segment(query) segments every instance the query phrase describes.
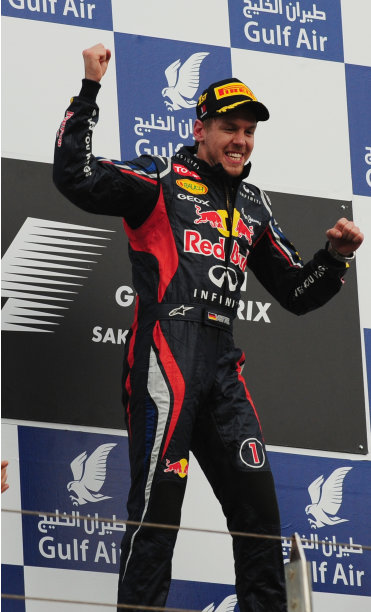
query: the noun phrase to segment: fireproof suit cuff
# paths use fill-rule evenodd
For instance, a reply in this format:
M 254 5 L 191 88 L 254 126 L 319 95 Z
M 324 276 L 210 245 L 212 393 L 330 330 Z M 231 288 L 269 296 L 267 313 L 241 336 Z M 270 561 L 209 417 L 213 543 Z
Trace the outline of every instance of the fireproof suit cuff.
M 84 78 L 82 81 L 82 86 L 79 95 L 79 97 L 83 98 L 91 102 L 95 102 L 99 91 L 101 87 L 100 83 L 96 81 Z
M 326 244 L 326 248 L 328 253 L 336 260 L 345 263 L 347 263 L 355 259 L 355 253 L 353 252 L 349 255 L 347 256 L 343 255 L 334 249 L 329 241 Z
M 336 259 L 330 254 L 325 245 L 325 248 L 319 250 L 315 255 L 315 257 L 318 257 L 320 262 L 325 264 L 329 268 L 340 273 L 346 270 L 349 266 L 346 261 L 341 261 Z

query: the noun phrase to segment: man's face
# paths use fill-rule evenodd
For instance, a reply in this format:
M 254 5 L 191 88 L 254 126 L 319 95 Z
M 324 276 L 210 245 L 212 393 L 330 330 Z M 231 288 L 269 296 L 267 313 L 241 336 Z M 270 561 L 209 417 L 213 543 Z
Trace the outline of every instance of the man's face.
M 249 158 L 252 152 L 254 144 L 254 135 L 257 124 L 254 114 L 249 111 L 240 109 L 226 114 L 226 115 L 209 120 L 204 123 L 197 119 L 194 128 L 194 136 L 199 145 L 197 156 L 205 161 L 211 166 L 221 163 L 224 169 L 230 176 L 235 177 L 240 175 L 246 162 Z

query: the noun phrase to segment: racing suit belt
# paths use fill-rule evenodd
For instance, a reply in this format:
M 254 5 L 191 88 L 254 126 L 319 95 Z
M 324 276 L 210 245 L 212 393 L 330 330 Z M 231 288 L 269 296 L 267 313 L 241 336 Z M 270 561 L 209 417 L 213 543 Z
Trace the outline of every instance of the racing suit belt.
M 155 304 L 144 307 L 138 318 L 138 323 L 141 325 L 159 320 L 170 319 L 168 320 L 195 321 L 203 324 L 221 328 L 232 333 L 233 329 L 233 320 L 237 312 L 232 309 L 221 309 L 220 307 L 206 306 L 198 304 L 170 303 L 164 303 L 160 304 Z

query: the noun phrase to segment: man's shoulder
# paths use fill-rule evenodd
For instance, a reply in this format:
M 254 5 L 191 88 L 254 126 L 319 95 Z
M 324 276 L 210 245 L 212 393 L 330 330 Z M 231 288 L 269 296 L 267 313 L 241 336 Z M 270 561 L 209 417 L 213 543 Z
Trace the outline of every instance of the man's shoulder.
M 259 196 L 261 196 L 262 190 L 254 184 L 250 183 L 246 178 L 242 180 L 241 183 L 242 184 L 256 195 Z
M 170 158 L 148 155 L 142 155 L 138 157 L 130 160 L 120 161 L 111 160 L 113 164 L 125 173 L 130 173 L 134 175 L 139 175 L 146 176 L 151 179 L 157 179 L 162 177 L 171 166 L 171 162 Z
M 241 181 L 240 186 L 240 192 L 242 193 L 242 197 L 247 199 L 256 204 L 258 204 L 265 210 L 269 217 L 273 216 L 271 203 L 270 199 L 268 195 L 264 190 L 249 182 L 248 182 L 246 178 Z
M 134 167 L 139 168 L 149 173 L 155 173 L 161 175 L 165 170 L 170 170 L 171 166 L 171 158 L 167 157 L 151 155 L 142 155 L 139 157 L 134 159 L 129 162 L 126 162 Z

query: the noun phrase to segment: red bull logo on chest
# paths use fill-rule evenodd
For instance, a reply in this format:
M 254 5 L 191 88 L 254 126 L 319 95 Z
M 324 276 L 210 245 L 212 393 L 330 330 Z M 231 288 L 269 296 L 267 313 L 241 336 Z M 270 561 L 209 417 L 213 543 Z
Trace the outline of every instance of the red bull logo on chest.
M 250 246 L 252 243 L 252 237 L 254 234 L 254 229 L 252 225 L 248 226 L 245 224 L 241 217 L 239 217 L 235 230 L 239 237 L 242 238 L 246 238 Z
M 198 217 L 194 222 L 196 224 L 205 223 L 209 223 L 214 228 L 224 228 L 222 217 L 218 212 L 214 210 L 210 210 L 202 211 L 200 206 L 195 205 L 195 209 Z

